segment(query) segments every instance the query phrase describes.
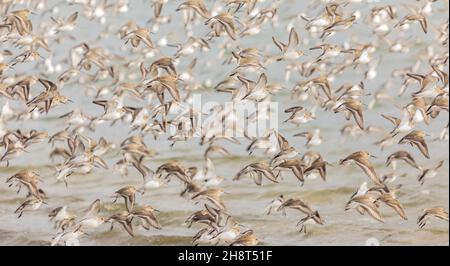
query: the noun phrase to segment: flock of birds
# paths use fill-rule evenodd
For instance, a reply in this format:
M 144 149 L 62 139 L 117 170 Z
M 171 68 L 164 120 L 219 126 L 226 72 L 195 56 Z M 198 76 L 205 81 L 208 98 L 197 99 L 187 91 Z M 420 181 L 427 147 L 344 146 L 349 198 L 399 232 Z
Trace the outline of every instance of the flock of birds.
M 246 165 L 235 174 L 233 182 L 249 177 L 258 185 L 282 182 L 284 176 L 292 174 L 302 187 L 309 179 L 319 177 L 326 181 L 328 166 L 341 168 L 354 163 L 368 178 L 345 203 L 345 210 L 352 209 L 381 223 L 385 221 L 379 207 L 385 205 L 393 209 L 401 219 L 408 219 L 401 201 L 396 195 L 402 186 L 391 184 L 400 176 L 395 171 L 399 164 L 417 169 L 418 186 L 438 175 L 445 161 L 433 162 L 427 146 L 428 141 L 448 142 L 448 124 L 431 141 L 427 126 L 431 121 L 448 114 L 448 62 L 449 20 L 430 26 L 429 19 L 436 11 L 437 0 L 412 1 L 408 6 L 377 3 L 366 13 L 358 9 L 369 0 L 310 1 L 310 10 L 318 10 L 314 16 L 308 10 L 289 19 L 288 25 L 272 35 L 281 36 L 262 41 L 270 44 L 269 51 L 254 47 L 244 47 L 238 43 L 280 24 L 280 5 L 295 5 L 296 1 L 228 0 L 217 1 L 197 0 L 177 1 L 175 11 L 168 7 L 168 0 L 150 0 L 147 7 L 153 9 L 146 23 L 127 22 L 116 29 L 106 22 L 107 15 L 129 12 L 131 1 L 68 0 L 59 2 L 41 0 L 35 1 L 7 0 L 0 3 L 1 20 L 0 25 L 0 97 L 3 101 L 0 117 L 0 161 L 4 167 L 11 167 L 16 159 L 26 154 L 29 147 L 45 141 L 53 147 L 50 158 L 55 171 L 53 178 L 70 187 L 71 179 L 110 168 L 102 156 L 118 149 L 121 157 L 112 169 L 121 176 L 142 175 L 144 185 L 129 185 L 110 192 L 115 202 L 123 200 L 124 204 L 119 211 L 108 215 L 103 209 L 103 204 L 111 199 L 97 199 L 83 212 L 76 213 L 67 206 L 53 206 L 52 199 L 42 188 L 43 179 L 37 170 L 26 168 L 7 178 L 6 185 L 20 193 L 25 188 L 24 200 L 15 212 L 20 219 L 47 205 L 51 210 L 48 215 L 56 230 L 51 245 L 74 245 L 89 230 L 119 223 L 130 236 L 134 236 L 136 225 L 148 230 L 165 230 L 157 218 L 161 211 L 135 199 L 137 195 L 151 192 L 175 180 L 183 187 L 180 196 L 203 207 L 186 218 L 186 226 L 203 225 L 193 239 L 194 244 L 257 245 L 260 241 L 257 232 L 242 224 L 230 213 L 221 195 L 228 193 L 220 186 L 223 178 L 215 173 L 213 157 L 233 158 L 225 144 L 243 145 L 249 154 L 261 153 L 266 159 Z M 247 139 L 236 139 L 232 126 L 236 124 L 235 109 L 219 104 L 211 109 L 207 115 L 212 118 L 199 125 L 200 117 L 207 114 L 191 105 L 193 92 L 205 90 L 230 95 L 230 101 L 237 105 L 248 102 L 267 103 L 279 93 L 288 93 L 299 105 L 285 107 L 285 122 L 300 126 L 317 119 L 316 109 L 344 117 L 351 122 L 342 128 L 341 134 L 350 139 L 366 134 L 378 134 L 383 136 L 376 144 L 381 150 L 394 145 L 399 151 L 386 155 L 386 167 L 395 170 L 392 174 L 380 175 L 373 162 L 377 158 L 365 150 L 343 155 L 338 163 L 327 162 L 323 155 L 310 149 L 324 142 L 319 130 L 301 132 L 292 136 L 306 138 L 305 151 L 295 148 L 280 131 L 271 129 L 261 136 L 250 136 L 240 127 Z M 205 148 L 203 168 L 190 166 L 180 161 L 167 161 L 154 170 L 145 165 L 159 154 L 148 145 L 149 139 L 167 138 L 174 145 L 178 142 L 197 142 Z M 294 210 L 302 215 L 298 223 L 299 231 L 307 232 L 306 224 L 324 225 L 325 221 L 316 208 L 298 197 L 286 198 L 281 194 L 267 206 L 266 215 Z M 234 67 L 224 80 L 215 83 L 196 80 L 197 59 L 211 49 L 216 49 L 223 65 Z M 60 63 L 52 61 L 53 48 L 77 38 L 75 34 L 81 18 L 97 23 L 103 29 L 95 41 L 78 43 Z M 73 107 L 72 111 L 59 117 L 67 126 L 62 130 L 55 132 L 9 128 L 9 122 L 35 120 L 48 116 L 63 105 Z M 409 54 L 414 61 L 409 67 L 397 70 L 387 77 L 377 75 L 377 69 L 383 66 L 382 55 Z M 108 135 L 96 140 L 88 135 L 108 123 L 119 123 L 130 132 L 126 138 L 117 143 L 108 140 Z M 104 113 L 97 115 L 88 114 L 67 96 L 72 87 L 87 87 L 91 103 Z M 387 129 L 366 125 L 364 118 L 379 103 L 395 106 L 398 115 L 380 114 L 379 119 L 385 119 Z M 449 213 L 442 207 L 431 207 L 421 212 L 417 209 L 417 224 L 421 228 L 434 218 L 449 222 Z M 349 36 L 357 24 L 373 35 L 369 44 L 356 41 L 332 42 L 338 36 Z M 119 55 L 97 44 L 110 36 L 121 42 L 129 57 Z M 154 35 L 165 25 L 181 19 L 185 28 L 155 40 Z M 410 45 L 418 38 L 433 38 L 432 45 L 418 55 L 410 54 Z M 285 68 L 285 84 L 272 83 L 266 70 L 273 65 Z M 364 80 L 338 87 L 333 82 L 346 72 L 363 76 Z M 374 93 L 368 93 L 364 83 L 375 79 L 385 79 L 383 87 Z M 432 167 L 421 167 L 407 149 L 408 145 L 420 153 Z M 247 123 L 267 119 L 271 109 L 247 115 Z M 75 12 L 64 17 L 59 14 L 64 7 L 76 8 Z M 172 48 L 172 55 L 161 54 L 161 47 Z M 395 81 L 403 83 L 396 92 L 390 84 Z M 51 13 L 51 20 L 32 23 Z M 220 71 L 220 66 L 209 65 L 209 71 Z M 298 80 L 291 89 L 286 86 L 293 79 Z M 19 71 L 22 66 L 30 66 L 27 71 Z M 408 101 L 406 105 L 400 106 L 400 99 Z M 174 37 L 184 38 L 173 44 Z M 131 100 L 141 105 L 126 104 Z

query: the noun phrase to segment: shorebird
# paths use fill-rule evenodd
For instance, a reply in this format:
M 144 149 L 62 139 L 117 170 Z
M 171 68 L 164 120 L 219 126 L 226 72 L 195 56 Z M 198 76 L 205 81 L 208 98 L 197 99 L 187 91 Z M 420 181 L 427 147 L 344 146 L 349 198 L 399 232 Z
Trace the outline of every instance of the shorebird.
M 430 159 L 430 157 L 427 144 L 425 140 L 425 136 L 426 136 L 425 132 L 418 130 L 413 130 L 402 138 L 400 139 L 399 144 L 409 144 L 412 146 L 416 146 L 420 151 L 426 158 Z
M 339 18 L 332 23 L 332 24 L 324 28 L 321 38 L 323 39 L 335 33 L 335 32 L 342 31 L 348 29 L 354 24 L 357 19 L 358 18 L 354 15 L 353 15 L 349 17 L 344 19 L 345 18 Z
M 390 132 L 393 135 L 400 133 L 407 132 L 413 129 L 414 129 L 416 124 L 414 120 L 406 110 L 405 111 L 403 117 L 400 119 L 394 116 L 382 115 L 382 117 L 389 121 L 394 125 L 394 129 Z
M 33 30 L 33 26 L 31 21 L 29 18 L 29 14 L 34 14 L 31 10 L 27 9 L 22 9 L 18 10 L 12 11 L 11 12 L 7 14 L 4 18 L 4 24 L 2 25 L 7 25 L 8 30 L 9 32 L 16 31 L 19 35 L 23 36 L 28 34 Z
M 421 169 L 420 168 L 413 158 L 408 152 L 404 151 L 398 151 L 388 156 L 387 160 L 386 161 L 386 166 L 390 166 L 392 163 L 392 168 L 395 170 L 397 167 L 397 162 L 398 160 L 402 160 L 411 166 L 417 169 Z
M 301 106 L 294 106 L 296 107 L 292 107 L 285 110 L 285 113 L 292 113 L 290 117 L 283 122 L 289 122 L 293 123 L 297 125 L 302 124 L 304 124 L 316 119 L 312 112 L 306 110 Z
M 53 246 L 57 245 L 62 242 L 65 246 L 79 246 L 80 244 L 78 238 L 85 234 L 84 230 L 83 230 L 82 226 L 79 226 L 69 231 L 65 232 L 64 231 L 58 234 L 54 237 L 53 238 L 50 245 Z
M 326 181 L 326 168 L 329 164 L 327 161 L 323 160 L 321 156 L 320 156 L 312 162 L 308 167 L 305 167 L 304 172 L 305 177 L 312 179 L 314 179 L 317 175 L 314 173 L 318 173 L 322 180 L 325 181 Z
M 384 184 L 386 184 L 394 182 L 397 178 L 402 177 L 406 177 L 408 175 L 407 173 L 399 174 L 394 171 L 394 172 L 389 173 L 385 174 L 382 175 L 381 180 L 382 180 Z
M 362 129 L 364 129 L 363 111 L 361 102 L 358 100 L 351 99 L 347 99 L 346 101 L 334 109 L 334 113 L 340 112 L 344 110 L 347 112 L 346 115 L 347 121 L 349 118 L 349 114 L 353 115 L 355 121 L 358 126 Z
M 384 220 L 379 210 L 377 204 L 376 206 L 375 201 L 372 197 L 364 195 L 360 195 L 362 196 L 358 196 L 352 197 L 352 198 L 346 205 L 345 210 L 350 210 L 348 209 L 355 208 L 362 214 L 368 213 L 371 217 L 380 222 L 384 223 Z
M 56 85 L 52 82 L 48 80 L 40 79 L 39 78 L 39 82 L 45 87 L 45 91 L 44 91 L 29 101 L 27 102 L 27 106 L 31 107 L 31 112 L 37 108 L 42 114 L 43 112 L 48 113 L 51 108 L 58 105 L 73 101 L 67 97 L 60 94 Z
M 440 207 L 435 207 L 433 208 L 425 209 L 423 210 L 423 214 L 418 217 L 417 222 L 417 223 L 420 229 L 421 228 L 425 227 L 427 223 L 430 218 L 435 218 L 443 220 L 448 222 L 449 220 L 449 213 L 444 208 Z
M 299 137 L 305 137 L 307 141 L 305 145 L 307 148 L 311 148 L 311 147 L 320 145 L 322 143 L 323 139 L 320 135 L 320 129 L 316 129 L 312 132 L 303 132 L 295 134 L 294 136 Z
M 342 136 L 346 137 L 346 139 L 350 138 L 354 138 L 359 137 L 365 134 L 365 131 L 360 128 L 357 124 L 347 124 L 343 126 L 340 131 Z
M 340 9 L 340 5 L 336 3 L 328 3 L 323 10 L 323 12 L 318 16 L 314 18 L 307 18 L 305 15 L 301 14 L 300 17 L 307 22 L 305 29 L 310 32 L 315 33 L 322 31 L 327 27 L 332 24 L 337 20 L 341 19 L 342 17 L 342 13 Z
M 215 206 L 222 210 L 226 210 L 226 208 L 224 204 L 220 198 L 221 195 L 225 193 L 223 189 L 221 188 L 211 188 L 204 190 L 194 195 L 191 199 L 193 200 L 197 200 L 204 199 L 210 202 Z
M 168 180 L 163 180 L 154 176 L 154 173 L 153 176 L 150 178 L 144 180 L 144 185 L 137 190 L 143 193 L 142 194 L 146 193 L 144 192 L 150 189 L 156 189 L 161 187 L 167 184 L 168 182 Z
M 204 154 L 204 158 L 210 158 L 211 155 L 209 154 L 214 153 L 218 153 L 223 155 L 227 157 L 231 157 L 232 156 L 230 152 L 225 148 L 219 145 L 215 144 L 210 144 L 206 150 L 205 150 Z
M 426 168 L 426 169 L 421 168 L 421 173 L 418 177 L 418 181 L 423 185 L 426 180 L 429 179 L 436 177 L 440 168 L 444 165 L 444 161 L 440 161 L 430 168 Z
M 203 51 L 207 51 L 211 48 L 209 44 L 205 39 L 201 38 L 196 38 L 191 36 L 188 39 L 184 44 L 169 45 L 167 46 L 172 46 L 178 48 L 178 49 L 174 56 L 175 58 L 179 58 L 182 56 L 188 56 L 193 54 L 197 50 Z
M 369 64 L 370 62 L 374 62 L 372 59 L 371 54 L 375 52 L 376 48 L 376 47 L 371 44 L 367 44 L 361 46 L 357 48 L 353 48 L 341 51 L 344 53 L 347 53 L 352 54 L 353 58 L 351 62 L 355 69 L 356 68 L 361 64 Z M 371 69 L 367 70 L 370 71 L 370 70 Z
M 40 181 L 40 177 L 38 173 L 33 170 L 29 169 L 25 169 L 18 172 L 12 176 L 6 179 L 6 182 L 10 188 L 12 186 L 18 187 L 18 189 L 17 193 L 19 193 L 21 189 L 22 186 L 24 186 L 28 189 L 28 193 L 32 195 L 37 198 L 41 198 L 40 195 L 39 191 L 38 182 Z
M 275 3 L 270 7 L 259 10 L 254 8 L 252 14 L 249 15 L 252 16 L 245 25 L 245 28 L 241 31 L 240 35 L 241 39 L 242 37 L 256 35 L 260 33 L 262 29 L 262 26 L 268 22 L 271 22 L 272 26 L 277 19 L 276 15 L 277 11 L 277 6 L 276 8 L 277 3 Z
M 193 10 L 192 11 L 204 18 L 207 19 L 210 17 L 210 14 L 206 6 L 203 1 L 204 0 L 188 0 L 179 5 L 176 11 L 184 10 L 189 11 Z
M 273 211 L 277 211 L 278 208 L 282 205 L 285 200 L 283 195 L 280 195 L 275 199 L 270 202 L 266 207 L 264 212 L 266 215 L 270 215 Z M 285 212 L 283 209 L 283 214 L 285 214 Z
M 384 5 L 386 6 L 377 6 L 371 9 L 370 18 L 373 24 L 374 23 L 378 24 L 387 19 L 394 19 L 396 15 L 396 13 L 393 6 L 389 5 Z
M 100 199 L 95 199 L 90 205 L 84 216 L 78 223 L 80 225 L 84 228 L 96 228 L 105 223 L 108 220 L 104 217 L 99 215 L 101 208 L 101 203 Z
M 159 166 L 155 172 L 155 176 L 158 177 L 162 175 L 162 174 L 166 174 L 165 179 L 167 179 L 171 176 L 175 176 L 178 178 L 183 181 L 187 179 L 187 169 L 183 166 L 177 161 L 173 161 L 171 162 L 165 163 Z
M 277 211 L 284 211 L 285 208 L 289 208 L 300 211 L 306 215 L 307 216 L 303 218 L 298 222 L 297 226 L 301 226 L 300 228 L 300 232 L 304 232 L 306 235 L 306 225 L 308 221 L 312 221 L 317 224 L 323 225 L 325 223 L 324 222 L 319 213 L 317 210 L 313 210 L 309 205 L 300 199 L 298 198 L 292 198 L 285 200 L 277 209 Z
M 286 44 L 279 41 L 274 37 L 272 37 L 272 39 L 274 43 L 278 48 L 281 52 L 281 56 L 277 56 L 275 59 L 278 61 L 287 60 L 295 60 L 304 55 L 304 51 L 298 50 L 297 46 L 298 48 L 300 41 L 298 34 L 295 29 L 296 28 L 291 28 L 289 32 L 289 36 L 288 43 Z
M 157 18 L 161 16 L 161 13 L 163 8 L 166 3 L 167 5 L 168 0 L 152 0 L 151 3 L 154 9 L 154 17 Z
M 234 178 L 233 177 L 233 181 L 238 180 L 242 177 L 241 176 L 249 174 L 253 177 L 255 182 L 258 186 L 262 185 L 262 178 L 263 176 L 275 183 L 278 183 L 277 177 L 274 174 L 269 164 L 265 161 L 259 161 L 261 162 L 253 163 L 248 165 L 238 172 Z
M 276 132 L 272 130 L 268 130 L 264 135 L 265 136 L 257 137 L 253 138 L 252 142 L 248 145 L 246 149 L 249 153 L 251 156 L 255 149 L 264 149 L 266 153 L 270 153 L 268 152 L 272 151 L 277 148 L 276 147 L 271 139 L 271 138 Z
M 396 211 L 396 212 L 402 219 L 407 220 L 407 217 L 404 209 L 402 205 L 399 200 L 395 198 L 395 193 L 391 192 L 386 192 L 388 193 L 382 193 L 381 198 L 380 196 L 379 200 L 384 203 L 391 208 Z
M 396 198 L 396 194 L 402 186 L 400 185 L 392 189 L 389 188 L 385 185 L 376 185 L 368 189 L 366 181 L 360 187 L 357 192 L 352 195 L 349 201 L 346 206 L 346 210 L 351 208 L 355 208 L 359 213 L 363 215 L 367 213 L 380 222 L 384 222 L 384 221 L 378 208 L 380 207 L 380 203 L 383 203 L 392 208 L 402 219 L 407 220 L 407 216 L 403 207 L 399 200 Z
M 61 206 L 52 210 L 48 215 L 49 218 L 50 216 L 50 221 L 54 221 L 54 228 L 58 230 L 56 231 L 62 231 L 63 233 L 67 229 L 75 225 L 77 216 L 67 211 L 67 206 Z
M 293 159 L 287 159 L 283 160 L 279 163 L 274 166 L 274 170 L 278 170 L 283 169 L 291 170 L 295 177 L 301 182 L 302 186 L 305 180 L 304 177 L 305 166 L 301 160 L 297 158 Z M 281 174 L 281 170 L 280 172 L 277 176 Z
M 168 91 L 174 101 L 180 102 L 181 98 L 180 93 L 177 87 L 177 82 L 180 78 L 176 75 L 160 75 L 162 76 L 158 76 L 153 79 L 146 82 L 145 87 L 146 89 L 151 91 L 157 94 L 162 105 L 163 103 L 164 105 L 164 91 Z
M 238 66 L 234 69 L 232 74 L 229 76 L 236 76 L 239 80 L 242 83 L 248 87 L 252 87 L 252 88 L 256 86 L 256 84 L 260 84 L 259 87 L 262 85 L 266 86 L 267 81 L 267 77 L 263 72 L 257 82 L 253 82 L 238 75 L 249 72 L 259 72 L 265 70 L 265 68 L 261 62 L 261 54 L 259 50 L 255 48 L 240 48 L 237 52 L 233 51 L 231 52 L 232 58 L 237 61 Z
M 445 93 L 441 93 L 434 98 L 432 102 L 428 107 L 426 110 L 426 114 L 431 116 L 432 118 L 436 118 L 438 113 L 442 110 L 449 111 L 449 95 Z
M 39 209 L 42 204 L 48 204 L 45 202 L 40 198 L 35 198 L 33 195 L 32 197 L 26 200 L 16 209 L 14 213 L 18 214 L 18 218 L 22 217 L 23 213 L 26 211 L 33 211 Z
M 262 74 L 261 74 L 257 82 L 249 81 L 245 80 L 244 84 L 246 87 L 246 93 L 244 97 L 241 99 L 246 100 L 250 100 L 258 102 L 262 102 L 264 100 L 271 94 L 274 89 L 274 87 L 267 84 L 267 77 L 264 73 Z
M 114 200 L 113 202 L 114 204 L 117 200 L 120 195 L 123 199 L 124 197 L 126 207 L 129 212 L 131 212 L 133 209 L 135 202 L 135 195 L 138 190 L 133 186 L 126 186 L 120 189 L 115 192 L 116 195 Z
M 227 4 L 227 6 L 233 7 L 235 8 L 234 13 L 238 12 L 242 7 L 246 6 L 247 8 L 247 14 L 251 14 L 252 11 L 255 7 L 257 3 L 257 0 L 229 0 Z
M 159 211 L 148 205 L 147 205 L 140 207 L 135 210 L 131 213 L 133 217 L 135 217 L 139 218 L 142 222 L 142 226 L 147 230 L 148 230 L 152 227 L 156 229 L 160 229 L 162 228 L 154 213 L 155 211 L 159 213 Z
M 231 246 L 254 246 L 258 244 L 259 242 L 258 238 L 255 235 L 253 231 L 254 230 L 248 230 L 246 231 L 241 233 L 234 241 L 229 244 Z
M 215 230 L 210 228 L 204 228 L 200 230 L 193 236 L 192 241 L 192 245 L 196 246 L 202 243 L 207 244 L 211 244 L 215 245 L 217 244 L 219 240 L 216 237 L 217 234 Z
M 150 33 L 148 29 L 141 27 L 140 27 L 136 25 L 136 28 L 125 34 L 125 35 L 121 38 L 125 40 L 126 45 L 129 41 L 135 49 L 136 48 L 137 48 L 141 42 L 145 44 L 148 48 L 153 49 L 154 45 L 151 39 Z
M 181 179 L 180 179 L 184 185 L 184 189 L 180 192 L 180 196 L 184 196 L 187 194 L 195 193 L 195 194 L 200 192 L 204 190 L 206 186 L 205 184 L 195 180 L 191 179 L 197 174 L 198 170 L 196 167 L 189 167 L 191 168 L 187 169 L 187 174 L 185 178 Z M 218 183 L 220 183 L 220 178 Z
M 321 54 L 316 58 L 316 62 L 320 62 L 330 58 L 334 58 L 340 55 L 343 49 L 339 46 L 338 45 L 326 44 L 326 43 L 318 46 L 312 47 L 311 46 L 310 50 L 322 50 L 322 54 Z
M 285 137 L 279 133 L 277 133 L 277 137 L 279 152 L 274 156 L 273 157 L 270 162 L 270 165 L 275 165 L 284 160 L 289 159 L 295 158 L 299 153 L 295 148 L 291 146 Z
M 313 162 L 317 161 L 320 159 L 322 159 L 322 155 L 319 153 L 315 151 L 306 151 L 301 158 L 301 161 L 307 166 L 309 166 L 313 164 Z
M 419 83 L 420 89 L 420 90 L 414 93 L 413 94 L 414 97 L 435 97 L 440 94 L 444 92 L 443 88 L 439 86 L 439 81 L 442 80 L 438 77 L 440 76 L 435 76 L 435 71 L 426 74 L 408 73 L 406 74 L 407 78 L 404 83 L 411 81 L 409 80 Z
M 322 90 L 325 95 L 325 97 L 329 100 L 333 98 L 332 91 L 332 90 L 329 77 L 325 76 L 326 75 L 321 75 L 321 76 L 307 80 L 307 81 L 298 82 L 295 86 L 294 90 L 298 90 L 303 89 L 307 91 L 315 92 L 318 87 Z
M 352 162 L 356 163 L 373 182 L 378 185 L 382 185 L 382 182 L 377 174 L 373 165 L 370 161 L 370 157 L 374 157 L 371 155 L 366 151 L 359 151 L 351 154 L 345 158 L 341 160 L 340 160 L 339 164 L 342 165 Z
M 172 75 L 177 75 L 177 73 L 176 68 L 174 63 L 175 59 L 171 57 L 162 57 L 152 63 L 148 69 L 143 66 L 143 63 L 141 63 L 140 67 L 143 78 L 146 78 L 148 72 L 152 77 L 156 77 L 161 74 L 161 71 L 164 70 L 167 74 Z
M 206 20 L 205 25 L 211 26 L 210 27 L 212 31 L 209 35 L 211 36 L 211 38 L 215 37 L 219 37 L 222 32 L 225 31 L 228 36 L 234 41 L 237 39 L 237 28 L 235 24 L 235 19 L 233 15 L 227 12 L 223 12 Z
M 192 214 L 185 220 L 185 224 L 190 228 L 194 222 L 195 223 L 205 224 L 207 225 L 214 231 L 218 232 L 221 225 L 221 221 L 226 217 L 228 217 L 228 216 L 224 211 L 219 208 L 215 208 L 208 205 L 208 204 L 204 204 L 204 209 L 197 211 Z
M 196 171 L 195 175 L 193 175 L 191 179 L 194 181 L 204 182 L 202 183 L 207 187 L 216 187 L 221 183 L 224 178 L 222 176 L 218 176 L 216 173 L 215 167 L 211 159 L 207 158 L 205 160 L 205 166 L 202 170 Z
M 49 218 L 50 216 L 50 221 L 54 221 L 57 222 L 61 220 L 65 219 L 69 216 L 67 210 L 67 206 L 61 206 L 52 210 L 48 215 Z
M 131 223 L 133 218 L 132 214 L 127 211 L 121 211 L 119 212 L 114 214 L 109 217 L 106 221 L 111 223 L 111 227 L 110 230 L 113 230 L 114 223 L 116 222 L 122 225 L 123 227 L 127 232 L 130 236 L 134 237 L 133 226 L 132 228 L 132 223 Z
M 75 28 L 76 24 L 76 21 L 78 17 L 78 12 L 75 12 L 65 19 L 60 19 L 52 17 L 51 18 L 55 24 L 54 27 L 53 32 L 56 34 L 60 32 L 64 32 L 71 31 Z
M 408 24 L 415 22 L 419 22 L 420 25 L 424 33 L 427 33 L 428 31 L 428 25 L 426 17 L 422 14 L 421 13 L 417 13 L 415 14 L 409 14 L 407 15 L 398 22 L 394 27 L 402 27 Z
M 221 229 L 221 231 L 214 236 L 214 239 L 217 239 L 217 244 L 228 244 L 234 241 L 238 238 L 241 231 L 240 226 L 239 224 L 234 221 L 233 222 L 227 222 L 225 226 Z M 228 221 L 231 221 L 231 219 L 228 219 Z

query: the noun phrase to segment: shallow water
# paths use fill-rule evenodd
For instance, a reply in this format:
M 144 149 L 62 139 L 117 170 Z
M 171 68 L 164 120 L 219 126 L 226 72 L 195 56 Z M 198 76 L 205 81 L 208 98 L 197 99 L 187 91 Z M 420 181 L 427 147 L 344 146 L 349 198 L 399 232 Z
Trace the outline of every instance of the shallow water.
M 229 193 L 222 197 L 229 211 L 241 224 L 252 229 L 264 245 L 365 245 L 368 238 L 375 238 L 383 245 L 449 245 L 448 222 L 432 221 L 424 229 L 418 230 L 416 219 L 426 207 L 441 206 L 448 210 L 449 194 L 449 155 L 448 142 L 432 141 L 448 122 L 448 113 L 443 113 L 429 125 L 419 123 L 418 127 L 431 135 L 427 137 L 431 160 L 426 159 L 413 147 L 393 145 L 382 151 L 373 143 L 381 137 L 373 134 L 350 140 L 343 139 L 339 131 L 343 125 L 348 123 L 342 114 L 317 110 L 317 120 L 300 127 L 279 123 L 279 130 L 301 154 L 306 151 L 304 139 L 292 137 L 295 133 L 320 128 L 325 142 L 312 150 L 319 152 L 332 164 L 327 170 L 327 180 L 307 180 L 303 187 L 292 174 L 285 175 L 279 184 L 269 184 L 266 179 L 260 188 L 249 178 L 231 181 L 235 174 L 249 163 L 270 157 L 259 151 L 253 156 L 247 156 L 245 149 L 249 142 L 241 138 L 243 145 L 223 143 L 232 154 L 233 158 L 213 158 L 218 175 L 226 177 L 221 186 Z M 93 200 L 100 198 L 103 203 L 102 212 L 106 215 L 123 208 L 122 204 L 112 204 L 114 191 L 128 184 L 140 186 L 143 178 L 132 168 L 129 177 L 122 177 L 112 167 L 121 157 L 116 149 L 104 156 L 110 170 L 95 168 L 90 174 L 71 177 L 68 189 L 63 182 L 55 181 L 53 164 L 48 157 L 52 148 L 45 141 L 31 146 L 20 158 L 11 161 L 10 167 L 0 166 L 0 177 L 8 178 L 22 168 L 32 168 L 40 172 L 43 179 L 41 186 L 49 196 L 48 203 L 36 211 L 24 213 L 23 218 L 17 219 L 14 210 L 23 202 L 23 191 L 19 194 L 0 181 L 0 245 L 48 245 L 55 231 L 46 215 L 57 206 L 68 205 L 71 211 L 81 214 Z M 368 181 L 363 172 L 356 166 L 338 166 L 338 161 L 354 151 L 365 149 L 378 158 L 372 159 L 379 174 L 392 172 L 383 165 L 387 156 L 401 149 L 409 151 L 421 166 L 430 167 L 440 160 L 446 161 L 438 175 L 421 186 L 417 181 L 418 171 L 400 162 L 398 173 L 408 173 L 406 177 L 398 178 L 393 185 L 403 184 L 398 197 L 405 208 L 408 220 L 403 222 L 392 209 L 385 206 L 380 207 L 386 222 L 381 224 L 367 216 L 362 216 L 353 210 L 344 212 L 344 207 L 349 198 L 362 182 Z M 190 245 L 192 237 L 202 226 L 196 225 L 188 229 L 183 223 L 187 216 L 202 207 L 185 198 L 178 196 L 183 186 L 174 178 L 167 186 L 136 196 L 139 204 L 149 204 L 162 212 L 157 216 L 164 229 L 146 231 L 137 229 L 136 237 L 132 238 L 117 226 L 112 232 L 107 225 L 91 231 L 80 239 L 82 245 Z M 74 103 L 56 108 L 45 117 L 24 122 L 8 122 L 7 129 L 47 130 L 50 136 L 66 127 L 64 120 L 57 117 L 76 107 L 82 107 L 84 112 L 94 115 L 101 115 L 101 109 L 91 103 L 92 98 L 86 97 L 84 84 L 67 84 L 62 94 L 70 96 Z M 178 142 L 172 149 L 166 135 L 156 141 L 148 135 L 146 144 L 158 152 L 158 156 L 146 162 L 147 166 L 154 170 L 161 164 L 169 160 L 178 160 L 187 166 L 203 167 L 203 153 L 206 147 L 199 145 L 200 139 L 192 139 L 186 143 Z M 305 1 L 284 1 L 278 12 L 280 27 L 274 28 L 267 23 L 261 34 L 240 40 L 242 47 L 255 46 L 275 52 L 270 36 L 275 35 L 283 40 L 287 38 L 285 27 L 291 17 L 303 12 L 311 16 L 318 14 L 321 9 L 306 6 Z M 263 215 L 265 206 L 281 193 L 286 197 L 298 196 L 318 210 L 325 221 L 325 226 L 309 225 L 307 234 L 299 233 L 296 224 L 303 217 L 294 211 L 288 211 L 286 217 L 279 214 L 268 216 Z M 412 56 L 433 42 L 434 31 L 425 36 L 415 24 L 411 29 L 398 37 L 413 35 L 422 38 L 423 43 L 412 44 L 411 53 L 383 56 L 383 67 L 378 69 L 378 79 L 364 83 L 368 92 L 374 93 L 394 69 L 410 66 L 415 61 Z M 100 28 L 97 23 L 80 16 L 76 32 L 77 40 L 65 42 L 54 49 L 53 56 L 55 63 L 67 56 L 70 48 L 83 41 L 96 46 L 107 47 L 118 54 L 133 57 L 122 51 L 123 43 L 116 35 L 99 42 L 94 42 Z M 224 71 L 208 71 L 213 66 L 222 60 L 216 58 L 217 50 L 213 49 L 200 57 L 194 72 L 199 81 L 211 80 L 211 84 L 217 84 L 229 74 L 233 66 L 222 65 Z M 128 14 L 107 15 L 107 24 L 117 28 L 132 19 L 141 25 L 146 23 L 152 14 L 149 1 L 132 1 Z M 365 112 L 365 124 L 391 129 L 391 124 L 381 118 L 380 114 L 401 116 L 401 111 L 389 103 L 380 103 L 371 111 Z M 114 126 L 100 125 L 95 132 L 87 134 L 95 138 L 103 136 L 117 145 L 128 135 L 129 129 L 126 123 L 117 122 Z M 304 79 L 294 74 L 290 83 L 284 85 L 287 89 L 272 99 L 279 104 L 280 122 L 286 118 L 282 110 L 299 104 L 299 100 L 292 99 L 288 93 L 296 81 Z M 182 22 L 174 19 L 170 26 L 163 26 L 152 37 L 156 40 L 168 32 L 176 31 L 170 42 L 183 41 Z M 434 5 L 436 14 L 430 17 L 430 25 L 437 25 L 448 20 L 448 1 L 440 1 Z M 284 65 L 273 64 L 266 71 L 270 81 L 282 83 L 284 78 Z M 358 43 L 368 42 L 373 37 L 361 22 L 351 29 Z M 347 71 L 333 83 L 336 88 L 345 83 L 358 84 L 364 76 L 360 73 L 357 78 Z M 349 10 L 361 9 L 365 14 L 375 5 L 405 3 L 409 1 L 379 1 L 375 4 L 350 4 Z M 230 96 L 216 93 L 209 89 L 201 91 L 202 101 L 226 101 Z M 163 14 L 180 15 L 173 12 L 180 1 L 170 1 L 163 9 Z M 77 6 L 60 6 L 61 14 L 65 15 L 81 8 Z M 295 25 L 301 37 L 307 38 L 303 22 L 297 21 Z M 329 38 L 330 42 L 339 43 L 346 41 L 346 34 Z M 396 98 L 400 107 L 407 102 L 410 90 L 404 96 Z M 174 54 L 174 48 L 161 48 L 161 56 Z M 395 95 L 402 82 L 397 78 L 390 94 Z M 201 36 L 207 32 L 200 23 L 194 31 Z M 48 16 L 32 18 L 34 23 L 50 19 Z M 186 67 L 190 60 L 180 62 L 180 68 Z M 379 48 L 376 55 L 384 54 L 386 48 Z M 368 103 L 372 96 L 363 96 L 364 102 Z M 227 38 L 222 37 L 214 41 L 220 44 Z M 0 97 L 0 107 L 6 102 Z M 423 66 L 419 72 L 429 71 Z M 310 108 L 310 102 L 301 104 Z M 51 6 L 58 1 L 48 1 Z M 16 71 L 27 71 L 19 67 Z M 147 64 L 153 61 L 149 57 Z M 211 6 L 212 1 L 205 1 Z

